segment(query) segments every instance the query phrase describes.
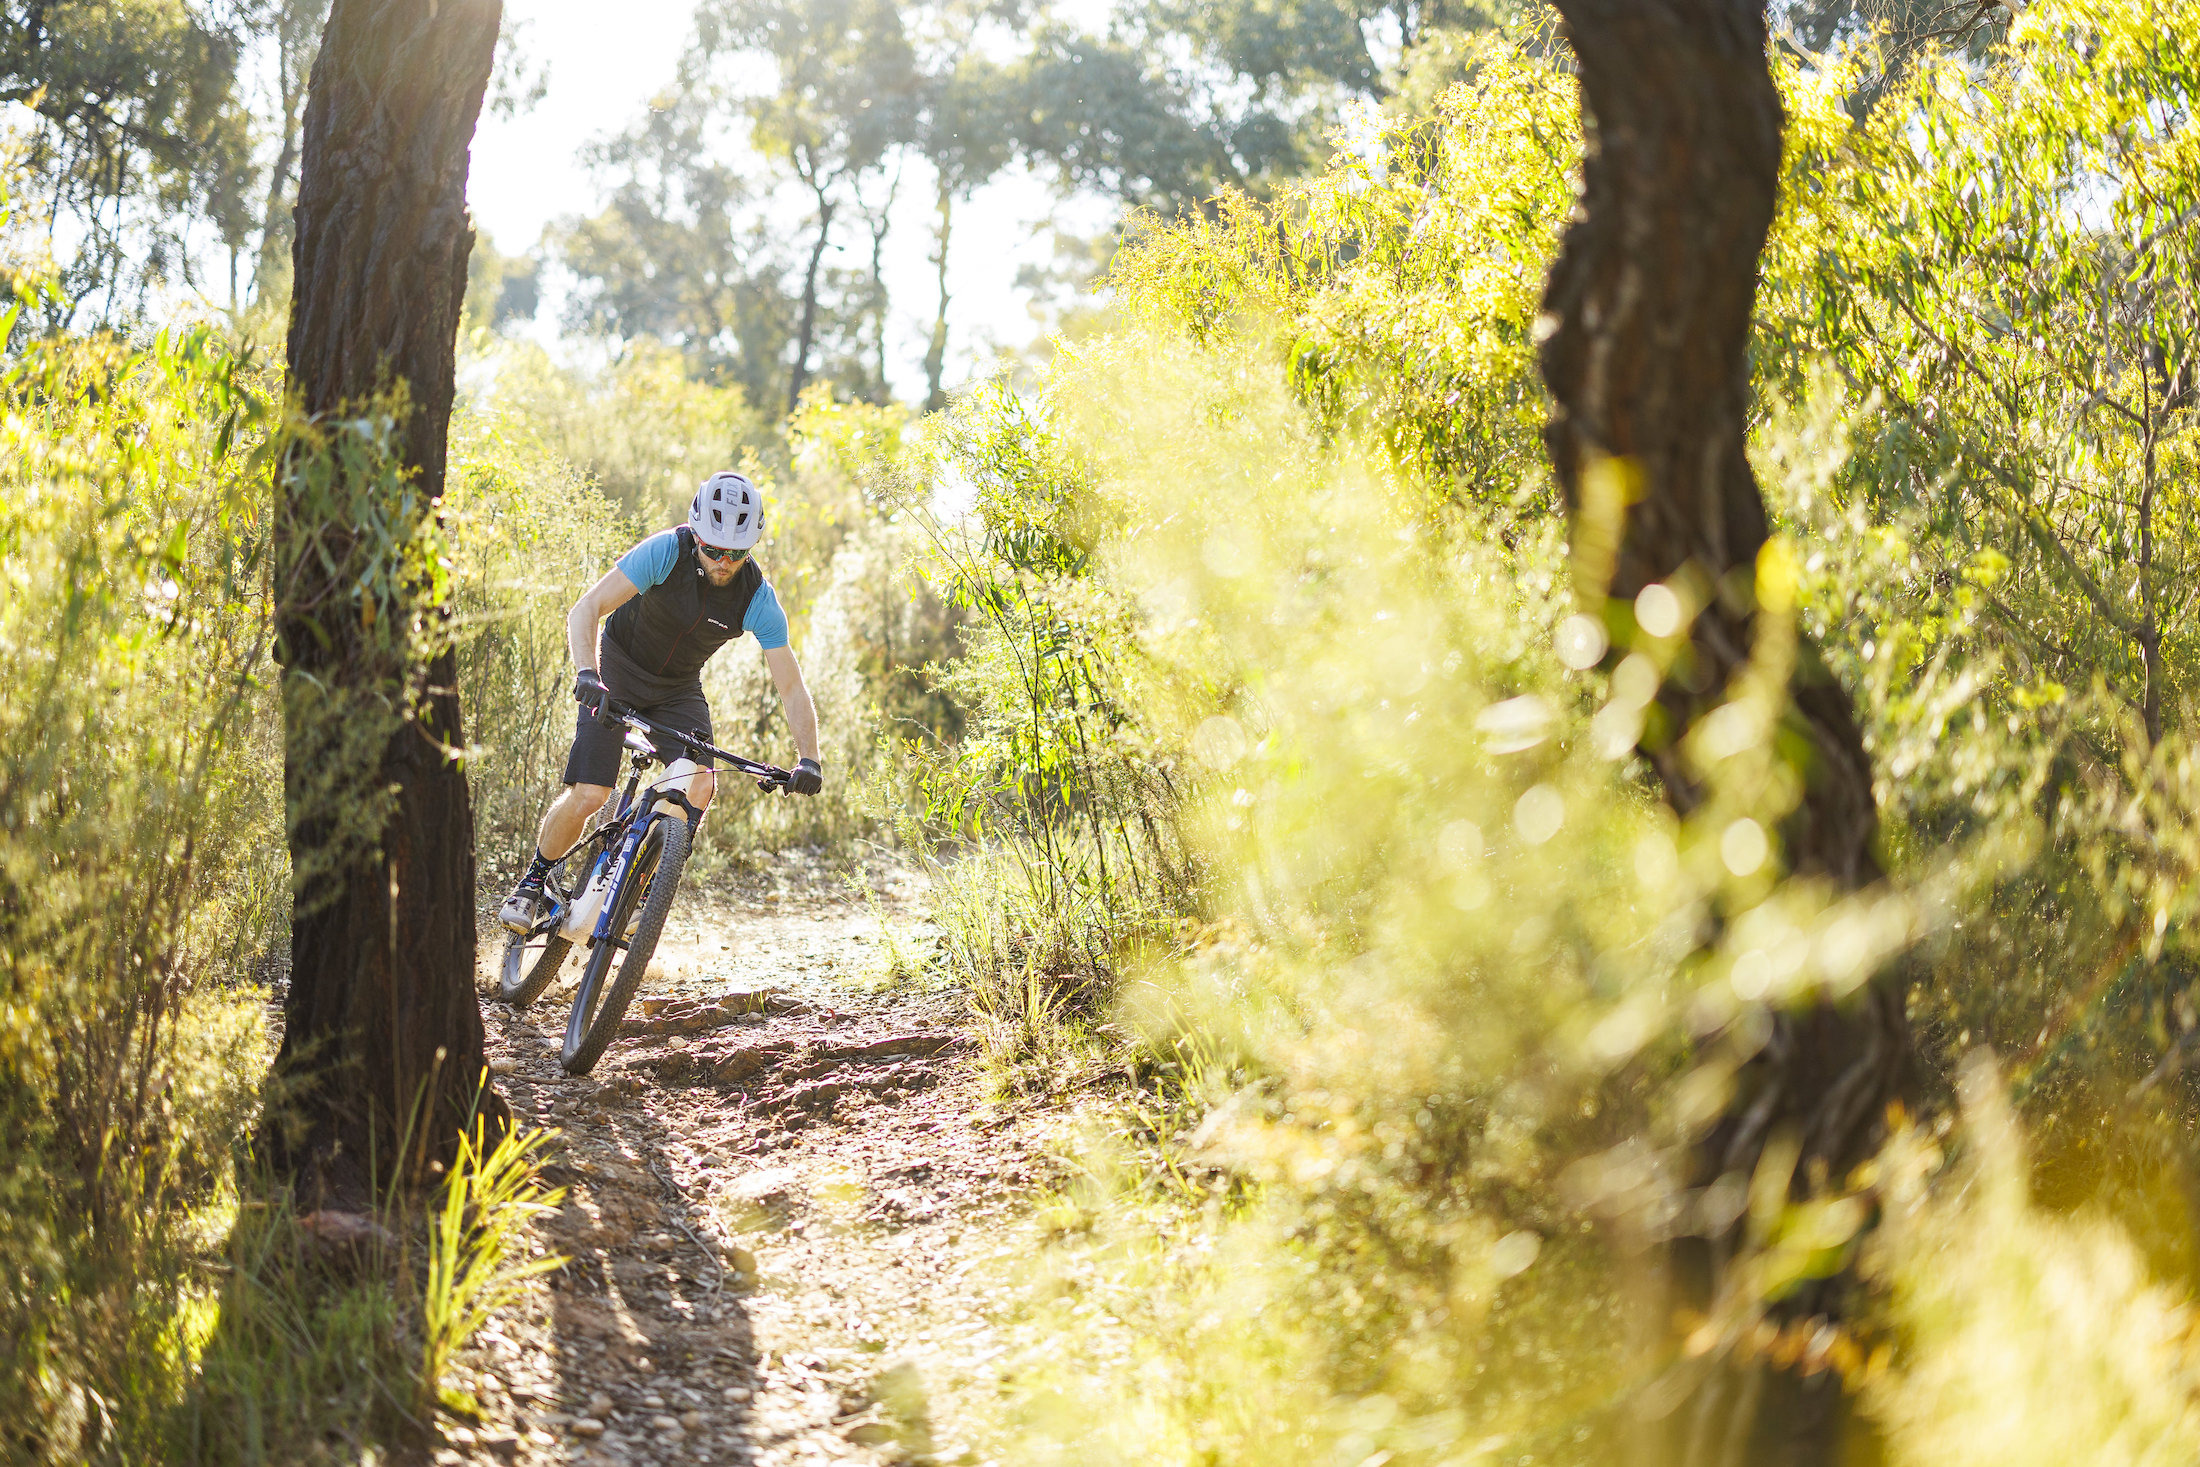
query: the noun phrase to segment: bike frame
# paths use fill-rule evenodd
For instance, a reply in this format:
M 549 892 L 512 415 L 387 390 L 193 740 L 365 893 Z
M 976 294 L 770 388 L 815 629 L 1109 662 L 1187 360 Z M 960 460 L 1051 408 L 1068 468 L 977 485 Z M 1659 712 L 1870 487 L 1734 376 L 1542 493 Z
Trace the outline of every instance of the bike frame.
M 609 700 L 604 706 L 604 720 L 626 728 L 625 744 L 633 755 L 628 777 L 611 815 L 560 863 L 561 867 L 575 855 L 586 854 L 580 881 L 529 935 L 557 932 L 571 903 L 584 893 L 597 862 L 615 849 L 595 927 L 588 940 L 589 949 L 608 941 L 623 947 L 611 933 L 613 914 L 635 855 L 648 832 L 658 820 L 674 818 L 657 810 L 658 800 L 669 800 L 684 810 L 691 834 L 698 831 L 703 811 L 689 801 L 684 791 L 650 786 L 645 808 L 637 805 L 636 796 L 643 774 L 653 763 L 666 762 L 654 742 L 658 738 L 678 745 L 693 759 L 703 755 L 757 781 L 759 789 L 786 791 L 793 776 L 788 770 L 735 755 L 693 736 L 652 723 L 621 703 Z

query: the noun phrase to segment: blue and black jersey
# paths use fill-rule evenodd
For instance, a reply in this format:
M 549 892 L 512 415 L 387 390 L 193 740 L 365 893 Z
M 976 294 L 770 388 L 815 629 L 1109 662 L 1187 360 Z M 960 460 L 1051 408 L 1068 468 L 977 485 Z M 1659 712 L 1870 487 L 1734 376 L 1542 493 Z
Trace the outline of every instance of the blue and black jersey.
M 722 646 L 747 631 L 764 649 L 785 648 L 789 641 L 785 614 L 755 559 L 746 560 L 728 585 L 713 586 L 704 572 L 691 530 L 682 527 L 649 536 L 620 559 L 618 567 L 640 593 L 614 611 L 604 626 L 599 645 L 607 683 L 625 700 L 647 703 L 698 685 L 702 665 Z

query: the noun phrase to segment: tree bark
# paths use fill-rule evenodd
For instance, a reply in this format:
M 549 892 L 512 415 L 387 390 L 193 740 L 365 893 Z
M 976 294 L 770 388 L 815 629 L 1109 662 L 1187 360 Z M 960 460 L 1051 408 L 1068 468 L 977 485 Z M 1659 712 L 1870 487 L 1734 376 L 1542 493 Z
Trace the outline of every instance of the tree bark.
M 1643 747 L 1676 811 L 1687 815 L 1704 796 L 1682 753 L 1682 732 L 1720 702 L 1752 655 L 1756 560 L 1769 532 L 1765 507 L 1746 455 L 1750 328 L 1759 257 L 1773 217 L 1780 175 L 1783 112 L 1768 68 L 1762 0 L 1555 0 L 1580 64 L 1586 145 L 1581 204 L 1546 287 L 1541 368 L 1556 402 L 1545 436 L 1576 526 L 1597 533 L 1586 498 L 1599 463 L 1619 459 L 1632 477 L 1633 503 L 1617 508 L 1608 596 L 1628 600 L 1656 581 L 1700 586 L 1707 602 L 1691 626 L 1689 653 L 1659 693 L 1665 732 Z M 1888 1104 L 1910 1091 L 1912 1049 L 1899 981 L 1885 973 L 1844 1003 L 1821 999 L 1777 1015 L 1770 1040 L 1738 1077 L 1731 1108 L 1695 1145 L 1694 1186 L 1733 1172 L 1749 1177 L 1769 1139 L 1784 1134 L 1801 1146 L 1797 1192 L 1814 1176 L 1838 1181 L 1879 1146 Z M 1716 1361 L 1655 1436 L 1664 1460 L 1691 1463 L 1824 1463 L 1843 1459 L 1859 1440 L 1834 1372 L 1805 1376 L 1755 1359 Z M 1848 697 L 1807 644 L 1800 649 L 1784 736 L 1798 749 L 1803 798 L 1780 832 L 1790 869 L 1853 890 L 1879 878 L 1872 772 Z M 1705 1312 L 1726 1282 L 1737 1243 L 1734 1234 L 1680 1239 L 1666 1255 L 1676 1309 Z M 1841 1318 L 1853 1281 L 1836 1277 L 1782 1302 L 1784 1319 Z
M 448 1156 L 479 1110 L 499 1129 L 507 1115 L 486 1081 L 475 973 L 473 829 L 452 652 L 431 652 L 438 612 L 417 569 L 361 591 L 358 574 L 374 570 L 379 517 L 427 516 L 443 488 L 455 347 L 472 233 L 464 204 L 469 152 L 499 29 L 501 0 L 335 0 L 312 75 L 304 122 L 287 360 L 298 409 L 330 432 L 395 388 L 405 399 L 389 448 L 403 475 L 340 482 L 357 462 L 329 456 L 337 490 L 308 486 L 302 445 L 291 452 L 277 500 L 278 640 L 284 663 L 287 810 L 294 867 L 293 966 L 277 1069 L 288 1104 L 271 1105 L 260 1137 L 264 1154 L 314 1203 L 361 1206 L 387 1185 L 417 1180 Z

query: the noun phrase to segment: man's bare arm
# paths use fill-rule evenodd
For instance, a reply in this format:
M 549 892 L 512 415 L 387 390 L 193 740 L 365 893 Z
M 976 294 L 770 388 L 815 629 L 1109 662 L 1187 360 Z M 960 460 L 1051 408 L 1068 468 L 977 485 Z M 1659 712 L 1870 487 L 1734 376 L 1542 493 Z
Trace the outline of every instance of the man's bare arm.
M 570 652 L 577 670 L 596 670 L 598 666 L 598 629 L 602 619 L 638 594 L 638 590 L 622 571 L 614 567 L 578 599 L 569 613 L 567 626 Z
M 791 648 L 764 649 L 764 657 L 776 687 L 800 756 L 815 762 L 819 760 L 818 725 L 814 704 Z

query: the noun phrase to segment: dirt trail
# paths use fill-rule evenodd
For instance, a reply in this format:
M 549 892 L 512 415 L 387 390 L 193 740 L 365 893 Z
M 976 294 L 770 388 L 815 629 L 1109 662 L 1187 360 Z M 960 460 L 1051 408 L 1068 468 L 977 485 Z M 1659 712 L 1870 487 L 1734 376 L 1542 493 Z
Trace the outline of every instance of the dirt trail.
M 617 1041 L 589 1079 L 566 1080 L 555 1062 L 571 986 L 554 989 L 523 1015 L 486 1000 L 491 1066 L 520 1117 L 564 1130 L 546 1176 L 569 1190 L 564 1209 L 540 1229 L 543 1244 L 573 1260 L 479 1334 L 449 1383 L 473 1392 L 486 1412 L 478 1428 L 447 1419 L 437 1461 L 752 1463 L 980 1461 L 965 1431 L 974 1394 L 991 1388 L 1000 1345 L 993 1320 L 1034 1190 L 1048 1178 L 1064 1114 L 1001 1114 L 986 1102 L 960 997 L 877 985 L 884 941 L 880 919 L 911 920 L 907 877 L 874 910 L 846 898 L 830 875 L 794 864 L 779 869 L 776 889 L 753 884 L 683 892 L 643 992 L 652 1032 Z

